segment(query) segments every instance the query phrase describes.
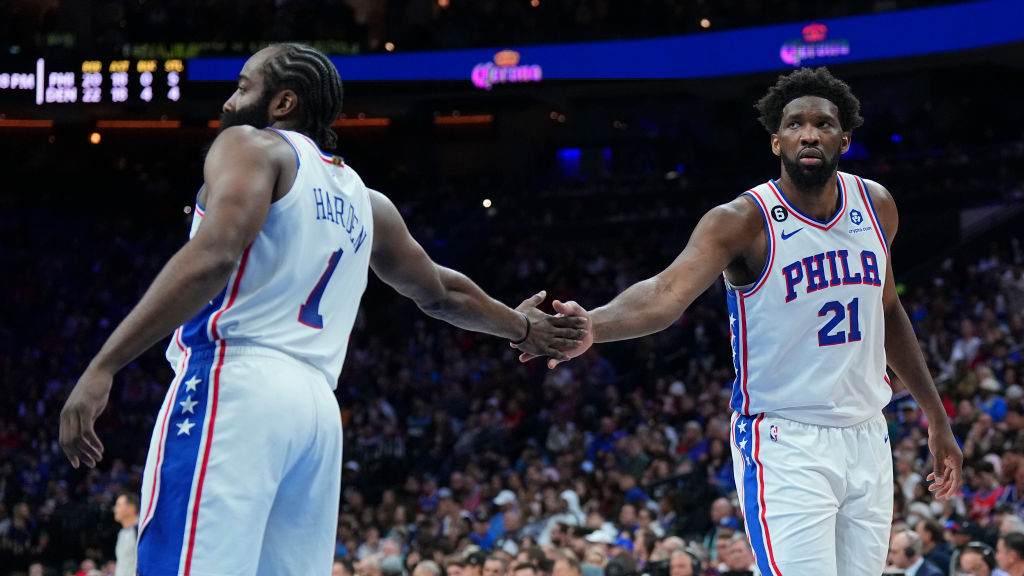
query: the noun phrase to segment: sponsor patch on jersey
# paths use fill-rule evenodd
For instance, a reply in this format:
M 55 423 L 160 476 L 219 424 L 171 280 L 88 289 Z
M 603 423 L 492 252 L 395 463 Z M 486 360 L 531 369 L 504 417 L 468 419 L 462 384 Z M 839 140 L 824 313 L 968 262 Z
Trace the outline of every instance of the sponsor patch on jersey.
M 863 216 L 858 210 L 854 209 L 850 211 L 850 219 L 853 223 L 855 225 L 859 226 L 863 221 Z

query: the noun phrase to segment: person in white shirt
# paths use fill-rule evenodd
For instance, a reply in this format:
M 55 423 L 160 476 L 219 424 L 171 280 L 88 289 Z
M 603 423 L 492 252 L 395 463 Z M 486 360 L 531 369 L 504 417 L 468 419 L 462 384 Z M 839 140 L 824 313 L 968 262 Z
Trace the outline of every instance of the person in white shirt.
M 122 527 L 118 534 L 115 550 L 116 564 L 114 576 L 135 576 L 136 572 L 137 540 L 137 530 L 139 511 L 139 497 L 132 493 L 121 493 L 116 500 L 113 511 L 115 521 L 119 523 Z

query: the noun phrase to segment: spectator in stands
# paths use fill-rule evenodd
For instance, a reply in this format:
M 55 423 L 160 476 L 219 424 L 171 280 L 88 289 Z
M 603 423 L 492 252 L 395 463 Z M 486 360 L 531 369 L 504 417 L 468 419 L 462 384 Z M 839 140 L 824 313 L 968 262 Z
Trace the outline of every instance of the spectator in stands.
M 332 572 L 331 576 L 356 576 L 355 570 L 352 561 L 346 558 L 335 558 L 332 568 Z
M 749 571 L 756 575 L 760 574 L 748 539 L 743 532 L 738 532 L 730 538 L 721 563 L 725 571 Z
M 490 555 L 485 561 L 483 568 L 483 576 L 505 576 L 508 565 L 507 561 L 499 555 Z
M 525 562 L 516 563 L 513 569 L 512 576 L 539 576 L 538 568 L 534 564 Z
M 367 526 L 365 537 L 356 552 L 356 558 L 362 560 L 378 553 L 380 548 L 380 536 L 379 529 L 375 526 Z
M 999 571 L 997 567 L 996 557 L 996 553 L 989 545 L 978 542 L 964 549 L 960 555 L 957 565 L 955 576 L 1005 576 L 1005 572 Z
M 712 527 L 703 540 L 703 546 L 707 549 L 711 551 L 711 557 L 712 561 L 717 561 L 716 541 L 721 537 L 723 529 L 721 525 L 722 520 L 727 517 L 734 516 L 734 511 L 731 503 L 728 498 L 720 497 L 711 502 L 710 512 L 710 516 Z M 735 530 L 735 528 L 730 527 L 726 527 L 730 536 Z
M 980 396 L 979 405 L 983 411 L 989 415 L 994 423 L 1000 423 L 1004 420 L 1007 409 L 1006 401 L 1001 394 L 1002 388 L 998 380 L 993 376 L 986 376 L 979 382 L 979 394 Z
M 555 559 L 552 571 L 552 576 L 581 576 L 581 567 L 580 563 L 574 555 L 570 553 L 562 553 L 559 557 Z
M 380 555 L 376 553 L 373 553 L 359 559 L 355 566 L 356 576 L 382 576 L 381 563 L 382 559 Z
M 1024 576 L 1024 534 L 1020 533 L 1010 533 L 999 538 L 996 549 L 996 558 L 999 568 L 1005 572 L 1008 576 Z
M 918 520 L 915 530 L 922 543 L 922 552 L 925 560 L 946 572 L 951 565 L 952 549 L 945 540 L 943 526 L 937 521 L 930 518 Z
M 701 576 L 701 567 L 700 563 L 693 554 L 684 550 L 678 550 L 671 555 L 670 568 L 669 576 Z
M 442 571 L 440 566 L 435 562 L 431 560 L 425 560 L 417 564 L 412 573 L 412 576 L 442 576 Z
M 944 576 L 943 570 L 931 563 L 926 561 L 923 555 L 923 545 L 921 537 L 911 530 L 899 530 L 891 536 L 887 560 L 887 567 L 902 570 L 910 576 Z

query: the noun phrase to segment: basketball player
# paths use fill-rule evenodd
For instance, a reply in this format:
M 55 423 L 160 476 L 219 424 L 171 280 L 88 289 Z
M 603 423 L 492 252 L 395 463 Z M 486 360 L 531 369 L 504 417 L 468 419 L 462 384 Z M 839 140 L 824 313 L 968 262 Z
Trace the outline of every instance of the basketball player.
M 208 152 L 189 241 L 174 255 L 132 312 L 113 333 L 79 379 L 61 414 L 60 442 L 72 465 L 94 467 L 104 450 L 92 427 L 107 402 L 114 373 L 173 331 L 167 354 L 176 374 L 156 421 L 144 474 L 137 569 L 141 575 L 295 575 L 330 574 L 339 501 L 343 433 L 334 393 L 369 268 L 428 314 L 460 327 L 522 342 L 519 346 L 539 354 L 560 354 L 555 348 L 579 343 L 584 320 L 547 316 L 535 309 L 545 293 L 536 294 L 514 310 L 492 299 L 464 275 L 434 263 L 409 233 L 397 209 L 384 195 L 366 188 L 357 174 L 338 157 L 322 152 L 336 144 L 330 127 L 340 114 L 342 89 L 337 70 L 323 54 L 302 45 L 280 44 L 261 50 L 244 64 L 236 90 L 223 106 L 222 129 Z
M 726 284 L 736 379 L 733 386 L 732 446 L 735 477 L 750 541 L 761 574 L 877 576 L 885 566 L 892 513 L 893 478 L 889 440 L 881 410 L 892 396 L 886 377 L 886 363 L 906 384 L 930 422 L 929 444 L 934 460 L 930 490 L 943 500 L 957 493 L 963 460 L 895 287 L 888 253 L 898 225 L 897 209 L 888 191 L 877 183 L 837 171 L 839 156 L 849 148 L 852 130 L 861 124 L 859 104 L 847 85 L 823 69 L 801 69 L 781 78 L 757 104 L 775 155 L 781 157 L 781 175 L 708 212 L 698 224 L 684 250 L 666 270 L 627 289 L 606 305 L 588 312 L 574 302 L 555 302 L 556 312 L 588 318 L 590 328 L 580 348 L 566 351 L 574 358 L 593 344 L 644 336 L 667 328 L 722 273 Z

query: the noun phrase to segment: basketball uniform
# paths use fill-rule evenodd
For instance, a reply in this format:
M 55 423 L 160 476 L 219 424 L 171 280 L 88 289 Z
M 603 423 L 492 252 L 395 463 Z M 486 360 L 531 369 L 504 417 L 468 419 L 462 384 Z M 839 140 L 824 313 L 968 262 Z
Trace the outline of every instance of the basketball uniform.
M 803 214 L 789 202 L 776 182 L 770 181 L 744 193 L 756 202 L 764 219 L 770 249 L 762 273 L 755 283 L 739 288 L 726 281 L 732 348 L 736 378 L 733 386 L 731 440 L 736 483 L 750 541 L 761 574 L 793 576 L 831 574 L 843 576 L 876 576 L 883 571 L 888 547 L 893 491 L 891 453 L 882 409 L 892 396 L 886 375 L 882 294 L 887 268 L 888 244 L 863 179 L 840 172 L 837 177 L 841 206 L 832 218 L 824 223 Z
M 166 354 L 176 374 L 159 413 L 151 440 L 143 481 L 138 558 L 140 576 L 179 574 L 197 576 L 330 574 L 340 493 L 342 434 L 339 408 L 333 394 L 367 278 L 373 231 L 369 192 L 357 174 L 337 157 L 322 153 L 310 138 L 295 132 L 274 130 L 294 149 L 299 169 L 287 194 L 273 203 L 261 231 L 239 259 L 224 289 L 194 317 L 175 331 Z M 190 238 L 202 224 L 204 209 L 197 203 Z

